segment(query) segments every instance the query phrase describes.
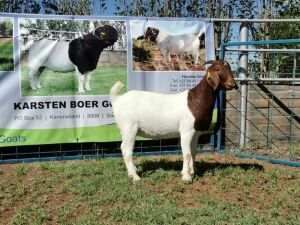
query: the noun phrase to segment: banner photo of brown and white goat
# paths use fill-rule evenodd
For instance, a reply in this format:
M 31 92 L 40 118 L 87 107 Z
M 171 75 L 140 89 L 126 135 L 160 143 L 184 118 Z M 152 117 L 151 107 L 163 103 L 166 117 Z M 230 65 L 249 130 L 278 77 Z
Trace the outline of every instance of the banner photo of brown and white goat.
M 210 23 L 199 20 L 180 20 L 170 19 L 158 20 L 154 19 L 140 20 L 130 20 L 130 30 L 132 47 L 129 51 L 130 59 L 131 63 L 128 78 L 129 89 L 137 89 L 165 93 L 177 93 L 188 89 L 196 85 L 204 75 L 205 67 L 202 66 L 206 60 L 215 59 L 213 39 L 213 29 Z
M 152 20 L 148 18 L 114 17 L 39 15 L 13 14 L 2 14 L 0 23 L 5 23 L 6 30 L 0 32 L 0 60 L 0 87 L 1 114 L 0 129 L 0 146 L 36 145 L 43 144 L 63 143 L 104 142 L 120 140 L 120 135 L 115 123 L 109 96 L 110 90 L 117 81 L 121 81 L 125 85 L 120 94 L 134 89 L 166 93 L 175 93 L 192 88 L 203 76 L 206 70 L 202 66 L 204 61 L 214 59 L 213 32 L 211 24 L 206 21 L 196 20 L 156 18 Z M 6 45 L 1 45 L 4 40 Z

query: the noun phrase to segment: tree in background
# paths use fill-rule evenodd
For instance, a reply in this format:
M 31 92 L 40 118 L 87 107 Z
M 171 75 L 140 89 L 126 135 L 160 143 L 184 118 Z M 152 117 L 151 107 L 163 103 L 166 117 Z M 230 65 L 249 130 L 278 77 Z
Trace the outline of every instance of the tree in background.
M 11 37 L 13 34 L 13 27 L 12 20 L 8 19 L 6 20 L 0 20 L 0 37 Z
M 251 19 L 288 18 L 299 18 L 300 12 L 300 0 L 295 0 L 291 1 L 285 0 L 245 0 L 241 1 L 237 0 L 180 0 L 175 1 L 171 0 L 114 0 L 114 8 L 108 13 L 121 16 L 167 17 L 185 17 L 208 18 L 232 18 Z M 0 0 L 0 12 L 30 13 L 38 13 L 68 15 L 106 15 L 108 12 L 107 1 L 103 0 L 43 0 L 39 1 L 33 0 Z M 283 38 L 299 38 L 300 34 L 299 24 L 273 23 L 275 24 L 265 23 L 256 25 L 249 24 L 251 33 L 252 40 L 263 40 Z M 230 41 L 233 35 L 232 24 L 229 22 L 215 22 L 215 45 L 220 47 L 220 43 Z
M 1 0 L 0 3 L 0 8 L 1 12 L 14 13 L 28 13 L 35 14 L 40 13 L 41 9 L 41 5 L 38 1 L 32 0 Z

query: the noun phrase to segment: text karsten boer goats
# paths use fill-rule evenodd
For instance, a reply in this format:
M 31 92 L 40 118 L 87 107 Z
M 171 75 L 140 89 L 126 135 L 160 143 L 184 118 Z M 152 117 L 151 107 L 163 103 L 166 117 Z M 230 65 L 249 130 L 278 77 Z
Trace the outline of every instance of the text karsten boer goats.
M 29 51 L 29 69 L 30 87 L 34 90 L 41 88 L 39 78 L 45 67 L 58 72 L 66 72 L 75 70 L 78 77 L 78 92 L 81 93 L 91 90 L 90 86 L 91 72 L 96 68 L 101 53 L 103 49 L 113 45 L 118 40 L 118 34 L 116 29 L 110 25 L 107 25 L 96 28 L 94 32 L 89 33 L 81 38 L 76 38 L 70 42 L 44 39 L 37 41 L 32 45 Z

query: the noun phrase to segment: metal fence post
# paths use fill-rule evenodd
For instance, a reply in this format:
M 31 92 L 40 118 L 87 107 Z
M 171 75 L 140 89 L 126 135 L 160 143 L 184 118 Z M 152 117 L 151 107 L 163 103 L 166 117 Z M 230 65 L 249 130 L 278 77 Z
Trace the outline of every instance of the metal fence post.
M 239 58 L 239 78 L 245 79 L 245 80 L 241 82 L 241 116 L 240 137 L 240 148 L 245 148 L 246 146 L 246 131 L 247 111 L 247 103 L 248 87 L 246 79 L 247 78 L 248 68 L 248 52 L 246 51 L 242 51 Z M 247 42 L 248 40 L 248 23 L 245 22 L 241 24 L 240 29 L 240 41 L 243 42 Z M 240 48 L 241 50 L 249 48 L 248 47 L 248 45 L 241 45 Z
M 221 90 L 218 95 L 219 104 L 218 105 L 219 115 L 217 116 L 220 116 L 219 121 L 219 127 L 217 133 L 217 151 L 220 152 L 224 149 L 225 141 L 225 132 L 223 132 L 223 130 L 225 123 L 225 118 L 224 116 L 225 114 L 223 110 L 224 110 L 224 105 L 226 101 L 223 100 L 226 99 L 225 94 L 225 93 Z M 223 43 L 221 43 L 221 48 L 220 59 L 223 60 L 225 59 L 225 44 Z

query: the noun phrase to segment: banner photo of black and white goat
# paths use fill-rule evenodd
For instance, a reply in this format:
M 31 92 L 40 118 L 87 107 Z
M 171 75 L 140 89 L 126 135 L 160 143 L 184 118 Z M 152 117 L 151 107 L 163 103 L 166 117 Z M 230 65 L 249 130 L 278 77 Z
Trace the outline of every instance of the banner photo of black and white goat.
M 61 96 L 84 95 L 106 95 L 115 80 L 121 80 L 126 84 L 127 76 L 127 52 L 127 43 L 125 21 L 107 20 L 70 20 L 58 19 L 54 20 L 48 19 L 20 19 L 19 25 L 20 39 L 20 49 L 22 58 L 21 67 L 21 96 Z

